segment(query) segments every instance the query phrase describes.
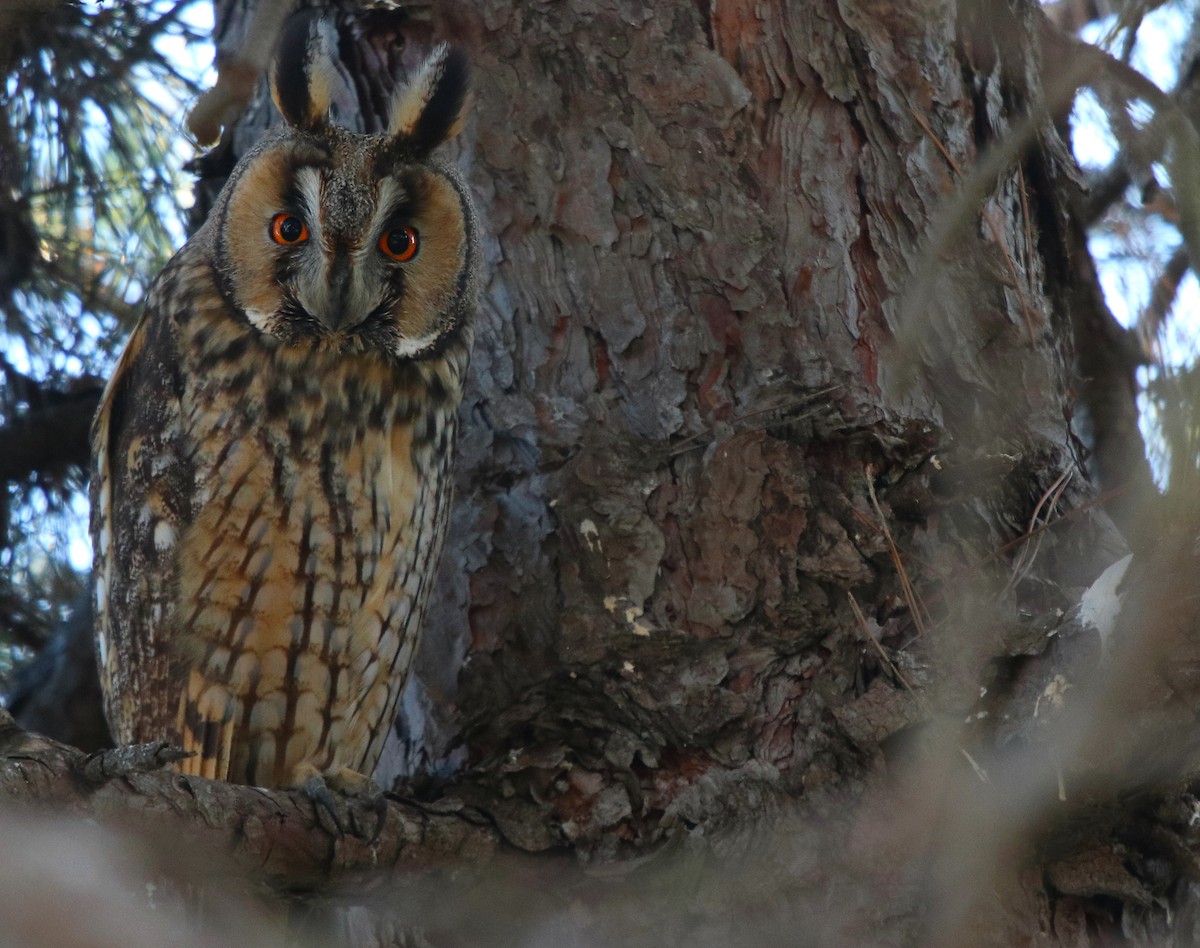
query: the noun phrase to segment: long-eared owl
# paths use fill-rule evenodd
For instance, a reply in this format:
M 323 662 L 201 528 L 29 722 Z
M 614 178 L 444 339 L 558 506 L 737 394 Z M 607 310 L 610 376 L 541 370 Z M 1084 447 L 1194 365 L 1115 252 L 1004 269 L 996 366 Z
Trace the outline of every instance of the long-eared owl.
M 459 52 L 440 46 L 393 101 L 387 134 L 357 135 L 332 123 L 329 25 L 310 16 L 295 18 L 283 35 L 271 77 L 272 95 L 286 121 L 239 162 L 204 224 L 153 282 L 145 311 L 106 390 L 93 431 L 92 515 L 98 654 L 109 724 L 120 743 L 171 739 L 195 755 L 178 765 L 185 773 L 262 786 L 298 785 L 317 775 L 373 771 L 396 712 L 440 556 L 451 493 L 450 467 L 477 297 L 477 227 L 469 195 L 459 173 L 430 154 L 462 127 L 468 96 L 466 63 Z

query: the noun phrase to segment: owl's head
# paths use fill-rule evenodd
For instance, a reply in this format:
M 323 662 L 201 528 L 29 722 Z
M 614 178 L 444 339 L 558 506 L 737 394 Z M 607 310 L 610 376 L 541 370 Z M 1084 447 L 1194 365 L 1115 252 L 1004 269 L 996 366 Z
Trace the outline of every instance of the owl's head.
M 329 114 L 338 80 L 328 23 L 301 15 L 284 32 L 272 74 L 272 94 L 287 124 L 250 152 L 235 169 L 216 208 L 216 259 L 224 292 L 239 313 L 257 330 L 286 342 L 348 352 L 381 351 L 403 359 L 433 355 L 467 323 L 474 306 L 476 258 L 475 218 L 465 185 L 454 170 L 430 154 L 461 130 L 468 98 L 468 74 L 464 56 L 444 45 L 436 48 L 409 84 L 393 97 L 387 134 L 360 135 L 334 125 Z

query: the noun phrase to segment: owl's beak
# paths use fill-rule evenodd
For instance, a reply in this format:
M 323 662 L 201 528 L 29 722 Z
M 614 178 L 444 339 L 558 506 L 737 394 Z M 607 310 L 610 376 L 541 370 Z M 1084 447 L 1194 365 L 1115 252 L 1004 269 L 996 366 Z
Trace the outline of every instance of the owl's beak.
M 352 271 L 346 250 L 340 249 L 336 253 L 329 270 L 328 291 L 324 312 L 317 314 L 321 321 L 333 331 L 344 325 L 353 325 L 357 320 L 351 311 Z

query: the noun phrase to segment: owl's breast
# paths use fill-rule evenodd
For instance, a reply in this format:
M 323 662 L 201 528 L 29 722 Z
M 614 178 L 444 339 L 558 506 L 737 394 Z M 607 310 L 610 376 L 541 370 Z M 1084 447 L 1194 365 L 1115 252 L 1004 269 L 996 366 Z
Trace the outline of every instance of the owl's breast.
M 331 745 L 365 701 L 382 714 L 410 663 L 428 580 L 440 550 L 454 421 L 453 403 L 423 395 L 421 374 L 368 357 L 327 358 L 311 352 L 262 348 L 248 373 L 240 362 L 216 363 L 185 393 L 184 410 L 190 417 L 195 484 L 191 525 L 180 539 L 180 585 L 174 621 L 176 650 L 186 666 L 202 668 L 206 679 L 238 698 L 249 733 L 296 733 L 299 721 L 323 721 L 322 733 L 299 737 L 311 747 Z

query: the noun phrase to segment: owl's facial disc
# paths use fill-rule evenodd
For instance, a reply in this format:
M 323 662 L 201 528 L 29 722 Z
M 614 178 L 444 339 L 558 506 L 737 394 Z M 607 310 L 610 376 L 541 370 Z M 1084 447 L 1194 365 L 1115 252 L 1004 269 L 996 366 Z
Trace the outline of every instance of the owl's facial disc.
M 245 317 L 257 330 L 294 344 L 303 341 L 347 351 L 381 350 L 397 358 L 412 358 L 433 347 L 450 326 L 461 277 L 467 268 L 468 243 L 460 193 L 437 168 L 411 161 L 384 138 L 335 133 L 265 154 L 241 176 L 229 206 L 225 260 L 234 296 Z

